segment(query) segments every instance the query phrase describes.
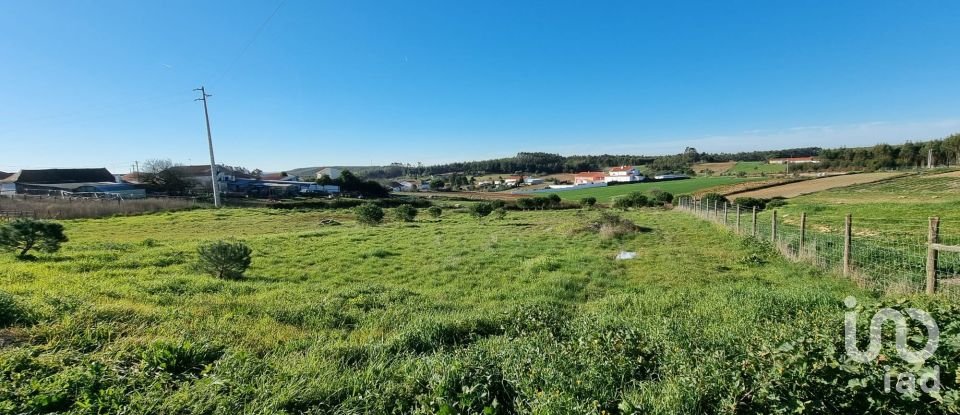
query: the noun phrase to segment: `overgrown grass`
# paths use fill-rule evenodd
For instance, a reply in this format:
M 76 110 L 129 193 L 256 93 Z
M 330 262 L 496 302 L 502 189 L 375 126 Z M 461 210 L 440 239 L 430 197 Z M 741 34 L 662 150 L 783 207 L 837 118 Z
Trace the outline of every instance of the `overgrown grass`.
M 853 294 L 866 304 L 875 300 L 845 280 L 779 258 L 768 249 L 741 243 L 693 217 L 660 211 L 626 212 L 623 217 L 651 231 L 606 240 L 582 229 L 598 219 L 598 212 L 553 211 L 513 212 L 504 220 L 478 223 L 460 209 L 445 210 L 442 219 L 359 227 L 349 211 L 300 212 L 275 210 L 227 209 L 65 222 L 70 241 L 60 253 L 26 263 L 0 256 L 0 286 L 9 296 L 1 303 L 16 314 L 0 331 L 0 412 L 147 413 L 498 413 L 711 413 L 796 411 L 802 406 L 860 411 L 880 402 L 888 412 L 908 412 L 913 402 L 858 394 L 847 381 L 865 378 L 853 372 L 828 371 L 820 358 L 842 356 L 842 298 Z M 198 243 L 226 237 L 242 240 L 254 249 L 254 260 L 243 281 L 226 281 L 199 274 L 190 266 Z M 801 344 L 818 357 L 802 368 L 782 345 L 810 338 L 815 333 L 826 338 Z M 941 344 L 946 357 L 940 363 L 947 375 L 956 370 L 956 344 Z M 636 260 L 614 261 L 620 249 L 638 252 Z M 956 327 L 941 319 L 942 331 L 955 336 Z M 829 381 L 837 385 L 833 396 L 819 391 Z M 341 220 L 342 226 L 322 226 L 320 219 Z
M 166 211 L 183 210 L 198 207 L 198 202 L 192 199 L 178 198 L 156 198 L 121 200 L 93 199 L 69 199 L 29 196 L 25 199 L 17 197 L 0 197 L 0 210 L 29 212 L 34 216 L 41 219 L 67 219 L 107 217 L 117 215 L 130 215 Z

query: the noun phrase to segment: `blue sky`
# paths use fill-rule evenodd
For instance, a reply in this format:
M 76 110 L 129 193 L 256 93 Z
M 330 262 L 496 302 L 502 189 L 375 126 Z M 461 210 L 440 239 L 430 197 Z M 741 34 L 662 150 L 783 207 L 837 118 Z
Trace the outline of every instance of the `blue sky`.
M 202 109 L 192 88 L 207 86 L 218 162 L 268 170 L 318 165 L 386 164 L 393 161 L 430 163 L 507 156 L 522 150 L 567 153 L 675 154 L 690 144 L 703 151 L 730 151 L 808 146 L 850 146 L 941 137 L 960 130 L 960 48 L 955 27 L 960 18 L 960 2 L 840 1 L 593 2 L 577 1 L 343 1 L 271 0 L 240 2 L 180 1 L 0 1 L 0 6 L 0 170 L 99 165 L 124 173 L 135 160 L 166 157 L 184 163 L 203 164 L 207 159 Z

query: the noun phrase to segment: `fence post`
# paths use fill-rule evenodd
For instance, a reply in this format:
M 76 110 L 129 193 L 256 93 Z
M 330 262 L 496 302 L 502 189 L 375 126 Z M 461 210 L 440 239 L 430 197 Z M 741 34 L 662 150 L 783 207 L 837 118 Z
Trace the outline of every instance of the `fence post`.
M 805 244 L 806 228 L 806 213 L 802 211 L 800 222 L 800 232 L 798 248 L 798 257 L 802 256 Z
M 755 237 L 757 236 L 757 207 L 753 205 L 752 220 L 752 236 Z
M 741 229 L 741 208 L 739 204 L 737 204 L 736 207 L 736 233 L 740 235 Z
M 716 219 L 719 215 L 719 208 L 718 210 L 719 205 L 719 201 L 718 199 L 714 199 L 713 204 L 714 212 L 713 217 L 714 215 L 714 221 L 716 221 Z
M 843 276 L 850 276 L 851 268 L 851 259 L 852 237 L 852 214 L 847 214 L 845 218 L 844 237 L 843 264 Z
M 723 225 L 727 227 L 728 221 L 728 206 L 727 202 L 724 202 L 723 207 Z
M 776 244 L 777 236 L 777 210 L 773 210 L 772 213 L 771 236 L 771 243 Z
M 928 248 L 926 268 L 927 272 L 926 287 L 926 294 L 931 295 L 936 294 L 937 284 L 937 274 L 938 256 L 939 252 L 933 245 L 939 243 L 939 217 L 929 217 L 928 242 Z

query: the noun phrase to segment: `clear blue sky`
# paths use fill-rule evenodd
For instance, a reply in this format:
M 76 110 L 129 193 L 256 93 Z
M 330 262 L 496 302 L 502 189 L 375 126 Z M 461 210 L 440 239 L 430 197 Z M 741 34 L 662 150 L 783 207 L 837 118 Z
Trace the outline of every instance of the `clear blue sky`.
M 218 162 L 271 171 L 305 166 L 437 162 L 507 156 L 520 152 L 674 154 L 690 144 L 705 152 L 808 146 L 846 146 L 933 138 L 960 131 L 960 42 L 957 33 L 960 3 L 947 1 L 793 1 L 614 2 L 558 1 L 346 1 L 270 0 L 241 2 L 177 1 L 1 1 L 0 8 L 0 171 L 31 167 L 102 166 L 124 173 L 135 160 L 166 158 L 197 165 L 207 161 L 202 110 L 191 89 L 204 84 L 212 95 L 210 109 Z

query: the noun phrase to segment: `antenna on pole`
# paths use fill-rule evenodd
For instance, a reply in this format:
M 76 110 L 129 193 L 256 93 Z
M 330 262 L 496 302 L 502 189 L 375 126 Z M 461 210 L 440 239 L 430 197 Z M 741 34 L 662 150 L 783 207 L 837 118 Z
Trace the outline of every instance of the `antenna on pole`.
M 213 95 L 206 94 L 204 87 L 202 86 L 199 88 L 193 90 L 201 92 L 201 97 L 196 99 L 196 101 L 202 101 L 206 123 L 207 134 L 210 157 L 210 168 L 212 189 L 215 207 L 219 208 L 221 206 L 220 195 L 218 190 L 217 173 L 211 132 L 207 102 L 207 98 Z

